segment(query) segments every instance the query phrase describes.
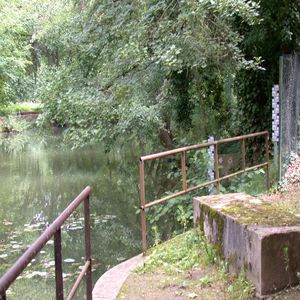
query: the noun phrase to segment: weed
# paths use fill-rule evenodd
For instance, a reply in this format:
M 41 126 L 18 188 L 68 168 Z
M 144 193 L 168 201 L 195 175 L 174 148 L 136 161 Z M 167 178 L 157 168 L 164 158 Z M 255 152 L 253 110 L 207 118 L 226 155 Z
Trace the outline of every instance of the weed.
M 167 271 L 172 272 L 172 268 L 184 271 L 192 267 L 198 266 L 201 262 L 207 265 L 212 265 L 217 264 L 224 273 L 227 268 L 227 263 L 218 258 L 216 249 L 212 243 L 208 243 L 202 232 L 198 230 L 190 230 L 184 234 L 180 235 L 165 243 L 153 248 L 151 254 L 145 259 L 145 268 L 149 270 L 164 263 L 167 267 Z M 153 227 L 156 233 L 155 227 Z
M 157 225 L 153 225 L 151 228 L 154 236 L 154 246 L 156 246 L 160 244 L 161 240 L 160 234 L 158 228 L 158 226 Z
M 209 275 L 205 275 L 205 276 L 199 279 L 200 284 L 201 286 L 205 286 L 210 285 L 212 281 Z
M 284 246 L 283 251 L 283 261 L 284 259 L 285 270 L 288 271 L 289 269 L 289 262 L 290 264 L 288 252 L 289 250 L 288 246 Z
M 167 285 L 180 288 L 174 293 L 177 295 L 184 295 L 189 299 L 197 298 L 200 293 L 205 293 L 204 299 L 214 299 L 215 292 L 220 293 L 221 290 L 225 299 L 240 300 L 252 299 L 254 291 L 253 285 L 246 280 L 244 271 L 237 276 L 228 275 L 228 263 L 217 257 L 216 250 L 212 244 L 208 243 L 200 230 L 194 229 L 182 234 L 149 250 L 150 255 L 145 260 L 144 266 L 135 271 L 142 273 L 150 273 L 159 274 L 160 281 L 169 283 Z M 200 271 L 201 277 L 193 277 L 192 272 L 196 270 Z M 159 294 L 161 290 L 155 290 Z M 164 284 L 164 291 L 167 286 Z M 148 286 L 152 286 L 151 282 Z
M 188 229 L 192 217 L 190 211 L 186 210 L 183 205 L 178 205 L 176 213 L 177 219 L 177 220 L 182 227 L 184 232 Z
M 224 260 L 220 260 L 219 265 L 219 269 L 221 273 L 222 274 L 224 275 L 228 273 L 229 271 L 229 266 L 228 262 Z
M 217 263 L 219 260 L 218 258 L 216 249 L 214 245 L 210 243 L 208 243 L 204 235 L 201 231 L 198 231 L 198 241 L 200 249 L 202 250 L 203 256 L 205 263 L 212 264 L 212 265 Z
M 173 273 L 182 272 L 187 270 L 194 266 L 199 265 L 199 255 L 197 248 L 196 237 L 192 230 L 186 233 L 178 236 L 150 250 L 150 255 L 146 258 L 145 263 L 143 268 L 138 271 L 149 271 L 153 270 L 157 267 L 162 267 L 166 273 Z
M 238 276 L 228 288 L 228 291 L 230 295 L 230 299 L 235 300 L 249 299 L 253 299 L 254 291 L 255 289 L 253 285 L 246 279 L 244 271 L 241 271 Z

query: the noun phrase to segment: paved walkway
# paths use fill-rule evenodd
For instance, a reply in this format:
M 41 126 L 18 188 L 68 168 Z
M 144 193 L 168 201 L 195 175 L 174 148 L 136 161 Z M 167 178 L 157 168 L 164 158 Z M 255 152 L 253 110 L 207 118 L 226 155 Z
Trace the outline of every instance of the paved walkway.
M 116 266 L 109 270 L 100 277 L 96 283 L 93 292 L 93 300 L 114 300 L 117 296 L 122 286 L 132 271 L 137 267 L 143 265 L 143 258 L 142 254 L 134 257 Z

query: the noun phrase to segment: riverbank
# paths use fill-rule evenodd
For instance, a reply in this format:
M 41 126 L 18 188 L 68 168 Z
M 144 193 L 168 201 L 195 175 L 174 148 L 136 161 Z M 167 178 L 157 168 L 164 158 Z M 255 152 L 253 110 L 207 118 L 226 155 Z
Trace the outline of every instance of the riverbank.
M 1 107 L 0 112 L 0 132 L 7 133 L 17 133 L 27 129 L 31 126 L 33 126 L 39 115 L 41 111 L 40 103 L 30 102 L 23 102 L 21 103 L 11 103 L 4 107 Z
M 227 263 L 217 258 L 215 250 L 210 244 L 207 244 L 203 236 L 197 230 L 193 229 L 151 249 L 150 254 L 145 260 L 144 266 L 136 269 L 128 278 L 118 295 L 117 300 L 123 300 L 127 299 L 134 300 L 183 300 L 194 299 L 211 300 L 215 299 L 226 300 L 242 300 L 255 299 L 255 291 L 253 285 L 246 280 L 242 271 L 237 277 L 227 272 Z M 295 286 L 285 290 L 267 299 L 271 300 L 295 300 L 300 298 L 300 286 Z
M 17 103 L 9 103 L 9 104 L 5 106 L 0 108 L 0 114 L 1 116 L 14 115 L 22 113 L 37 113 L 41 112 L 41 104 L 37 102 L 19 102 Z
M 131 274 L 122 288 L 117 298 L 118 300 L 129 299 L 142 299 L 146 300 L 155 299 L 167 300 L 200 299 L 251 299 L 254 293 L 254 287 L 247 281 L 242 272 L 238 277 L 232 275 L 227 272 L 227 264 L 223 261 L 217 258 L 215 249 L 212 245 L 208 244 L 200 232 L 195 229 L 193 229 L 151 249 L 149 255 L 146 259 L 143 267 L 137 269 L 135 273 Z
M 142 300 L 159 299 L 164 300 L 205 299 L 238 300 L 255 299 L 255 291 L 253 286 L 245 277 L 242 271 L 237 277 L 228 273 L 228 264 L 224 261 L 217 257 L 216 250 L 212 245 L 207 243 L 205 239 L 197 229 L 193 229 L 151 249 L 143 267 L 138 269 L 128 277 L 119 294 L 117 300 L 129 299 L 134 300 Z M 284 189 L 281 183 L 281 191 L 262 196 L 265 201 L 269 201 L 275 207 L 293 214 L 299 214 L 300 208 L 300 184 L 298 175 L 300 168 L 300 159 L 296 159 L 291 165 L 287 173 Z M 293 300 L 300 299 L 300 286 L 296 286 L 282 291 L 278 294 L 269 297 L 268 300 Z

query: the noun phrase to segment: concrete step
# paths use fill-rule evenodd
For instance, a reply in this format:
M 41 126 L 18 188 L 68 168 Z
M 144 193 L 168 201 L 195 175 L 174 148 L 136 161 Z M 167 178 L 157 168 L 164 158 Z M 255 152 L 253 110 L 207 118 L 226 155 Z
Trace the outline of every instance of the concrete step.
M 300 278 L 300 218 L 281 207 L 273 203 L 267 202 L 243 193 L 233 193 L 235 194 L 217 195 L 193 198 L 194 212 L 194 223 L 202 229 L 209 242 L 214 243 L 219 256 L 223 257 L 228 263 L 230 272 L 237 273 L 244 269 L 246 277 L 254 284 L 258 297 L 263 299 L 291 285 L 299 284 Z
M 122 286 L 132 271 L 138 267 L 143 265 L 144 259 L 143 255 L 140 254 L 119 264 L 105 272 L 97 281 L 94 287 L 93 292 L 93 300 L 112 300 L 116 299 L 116 298 L 119 293 Z

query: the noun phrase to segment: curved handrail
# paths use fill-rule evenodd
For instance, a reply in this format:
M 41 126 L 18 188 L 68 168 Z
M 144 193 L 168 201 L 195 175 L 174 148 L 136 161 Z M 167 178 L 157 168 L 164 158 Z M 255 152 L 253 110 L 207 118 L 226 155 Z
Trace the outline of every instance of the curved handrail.
M 87 279 L 87 299 L 92 299 L 91 263 L 91 250 L 90 227 L 89 197 L 91 191 L 91 187 L 87 186 L 49 226 L 40 236 L 22 255 L 15 263 L 0 279 L 0 298 L 6 298 L 5 294 L 6 291 L 28 265 L 31 261 L 41 250 L 50 239 L 54 236 L 55 260 L 56 290 L 56 299 L 63 299 L 62 263 L 61 250 L 61 227 L 63 224 L 83 201 L 84 203 L 85 235 L 85 256 L 86 263 L 89 262 L 86 273 Z

